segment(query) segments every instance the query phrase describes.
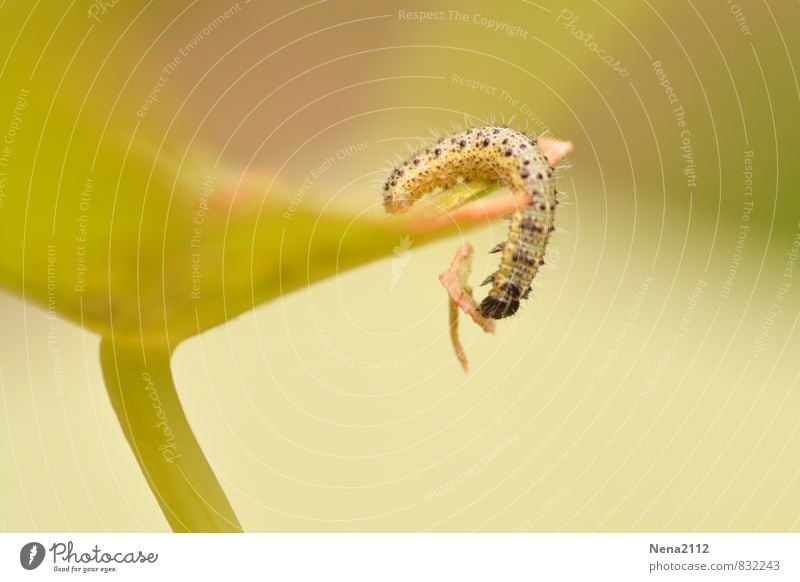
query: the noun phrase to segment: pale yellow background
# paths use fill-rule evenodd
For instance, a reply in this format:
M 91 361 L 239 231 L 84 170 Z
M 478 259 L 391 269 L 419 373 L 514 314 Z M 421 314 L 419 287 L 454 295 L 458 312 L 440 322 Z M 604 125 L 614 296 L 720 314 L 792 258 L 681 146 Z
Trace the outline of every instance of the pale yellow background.
M 800 15 L 796 2 L 740 3 L 751 35 L 744 34 L 728 4 L 719 3 L 495 3 L 317 3 L 262 29 L 298 4 L 249 2 L 190 53 L 141 127 L 159 136 L 159 124 L 175 118 L 207 149 L 235 168 L 275 173 L 291 196 L 312 176 L 301 203 L 324 201 L 376 213 L 387 166 L 424 137 L 495 119 L 538 134 L 544 127 L 521 110 L 524 102 L 553 134 L 576 142 L 571 168 L 559 172 L 559 185 L 573 205 L 560 208 L 548 266 L 537 279 L 531 301 L 491 337 L 465 325 L 463 335 L 473 368 L 465 375 L 454 359 L 447 334 L 445 297 L 436 277 L 461 239 L 475 244 L 475 282 L 495 267 L 485 251 L 505 237 L 503 223 L 409 252 L 335 277 L 248 313 L 177 348 L 174 364 L 176 382 L 192 426 L 246 530 L 493 531 L 797 531 L 800 527 L 799 267 L 758 358 L 750 355 L 782 282 L 792 242 L 799 230 L 797 39 L 792 28 Z M 161 531 L 167 527 L 113 416 L 101 380 L 97 338 L 6 292 L 0 296 L 0 530 Z M 119 62 L 121 85 L 139 52 L 147 55 L 124 90 L 133 104 L 143 100 L 164 64 L 231 3 L 209 2 L 188 8 L 151 7 L 109 62 Z M 659 59 L 686 113 L 699 181 L 689 197 L 674 115 L 651 65 Z M 754 209 L 743 254 L 727 298 L 720 295 L 735 251 L 744 197 L 744 151 L 753 150 Z M 630 76 L 618 76 L 556 19 L 565 6 L 580 18 L 574 28 L 594 35 L 598 46 L 624 63 Z M 98 23 L 110 37 L 124 30 L 139 9 L 121 1 Z M 470 21 L 404 21 L 398 10 L 462 11 Z M 528 38 L 503 34 L 470 20 L 477 14 L 522 27 Z M 494 95 L 452 83 L 453 73 L 498 88 Z M 680 327 L 698 281 L 705 283 L 684 331 Z M 366 147 L 339 160 L 336 152 L 359 143 Z M 330 156 L 336 162 L 317 177 L 311 173 Z M 641 301 L 634 296 L 648 276 L 653 280 Z M 63 386 L 59 388 L 53 370 L 63 365 Z M 258 102 L 286 82 L 266 103 Z

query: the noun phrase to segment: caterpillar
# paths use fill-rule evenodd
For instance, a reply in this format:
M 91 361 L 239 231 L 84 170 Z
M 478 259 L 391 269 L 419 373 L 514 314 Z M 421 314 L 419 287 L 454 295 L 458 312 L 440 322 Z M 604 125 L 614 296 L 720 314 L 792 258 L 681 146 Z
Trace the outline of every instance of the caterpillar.
M 498 126 L 485 126 L 469 129 L 441 139 L 436 143 L 416 153 L 393 170 L 383 188 L 383 203 L 387 212 L 394 213 L 406 210 L 423 195 L 438 188 L 451 188 L 461 178 L 465 180 L 487 179 L 508 188 L 514 193 L 525 193 L 529 205 L 511 214 L 507 240 L 494 247 L 490 252 L 502 252 L 499 269 L 485 279 L 481 285 L 491 284 L 491 289 L 477 309 L 485 319 L 500 319 L 516 314 L 522 300 L 528 299 L 533 281 L 539 269 L 544 263 L 544 256 L 550 233 L 554 231 L 554 214 L 557 204 L 554 169 L 537 140 L 508 127 Z M 567 143 L 558 154 L 562 158 L 572 147 Z

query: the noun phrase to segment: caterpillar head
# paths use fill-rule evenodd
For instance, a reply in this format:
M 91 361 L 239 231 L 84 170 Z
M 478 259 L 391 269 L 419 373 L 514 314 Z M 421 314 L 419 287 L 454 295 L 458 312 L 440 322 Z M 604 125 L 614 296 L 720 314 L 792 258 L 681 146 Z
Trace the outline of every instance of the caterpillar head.
M 519 307 L 520 303 L 518 299 L 514 298 L 500 298 L 489 295 L 481 303 L 479 308 L 482 315 L 488 319 L 501 319 L 515 314 Z

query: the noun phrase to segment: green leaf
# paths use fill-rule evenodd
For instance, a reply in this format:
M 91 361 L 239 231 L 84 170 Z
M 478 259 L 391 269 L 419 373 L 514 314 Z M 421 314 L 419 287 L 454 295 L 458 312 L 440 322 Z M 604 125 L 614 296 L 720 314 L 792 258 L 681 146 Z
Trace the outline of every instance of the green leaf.
M 169 368 L 170 351 L 181 341 L 228 320 L 267 301 L 378 258 L 391 255 L 400 238 L 412 228 L 419 244 L 448 235 L 457 226 L 451 221 L 432 222 L 430 214 L 393 218 L 382 215 L 353 215 L 304 202 L 300 204 L 252 179 L 240 185 L 230 172 L 193 160 L 180 164 L 158 149 L 141 147 L 132 154 L 125 138 L 107 145 L 92 168 L 92 149 L 86 144 L 69 151 L 69 162 L 58 148 L 41 147 L 35 140 L 20 140 L 15 144 L 13 165 L 5 178 L 6 198 L 0 212 L 0 230 L 6 251 L 0 259 L 0 284 L 103 336 L 101 355 L 104 376 L 113 408 L 139 465 L 167 519 L 174 531 L 240 531 L 241 527 L 183 414 Z M 436 204 L 449 208 L 489 192 L 489 184 L 472 184 L 438 195 Z M 168 419 L 169 435 L 164 433 L 159 413 Z M 170 460 L 171 448 L 174 443 L 180 457 Z
M 134 454 L 171 527 L 177 531 L 237 531 L 241 528 L 183 413 L 169 368 L 169 357 L 177 343 L 227 321 L 267 301 L 390 254 L 410 228 L 417 244 L 447 236 L 458 225 L 423 213 L 397 218 L 328 208 L 323 200 L 295 200 L 296 184 L 274 183 L 269 175 L 244 174 L 205 154 L 201 145 L 180 141 L 191 134 L 152 113 L 144 121 L 135 114 L 153 78 L 136 79 L 130 75 L 137 65 L 135 51 L 115 50 L 122 31 L 109 21 L 134 22 L 139 8 L 120 5 L 99 24 L 79 10 L 34 10 L 22 2 L 4 6 L 0 40 L 8 56 L 0 72 L 0 131 L 6 138 L 0 150 L 0 285 L 102 336 L 101 363 L 111 403 Z M 493 186 L 479 182 L 441 194 L 433 200 L 445 210 L 488 193 Z M 168 125 L 173 131 L 160 135 Z

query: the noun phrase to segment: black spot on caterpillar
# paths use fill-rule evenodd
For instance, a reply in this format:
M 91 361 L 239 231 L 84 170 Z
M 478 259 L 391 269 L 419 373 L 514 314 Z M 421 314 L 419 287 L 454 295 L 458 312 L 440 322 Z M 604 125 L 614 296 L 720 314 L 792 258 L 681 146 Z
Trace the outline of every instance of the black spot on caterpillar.
M 506 187 L 516 193 L 524 193 L 529 199 L 528 206 L 511 214 L 507 240 L 490 252 L 502 252 L 499 269 L 487 278 L 486 283 L 491 282 L 492 288 L 478 307 L 482 316 L 489 319 L 500 319 L 513 315 L 519 308 L 521 299 L 527 299 L 533 280 L 542 264 L 550 233 L 554 230 L 554 211 L 557 204 L 553 169 L 535 139 L 507 127 L 486 126 L 468 130 L 446 138 L 420 152 L 394 170 L 384 186 L 383 203 L 388 212 L 393 213 L 407 209 L 423 195 L 439 187 L 452 187 L 460 177 L 464 180 L 487 179 Z

